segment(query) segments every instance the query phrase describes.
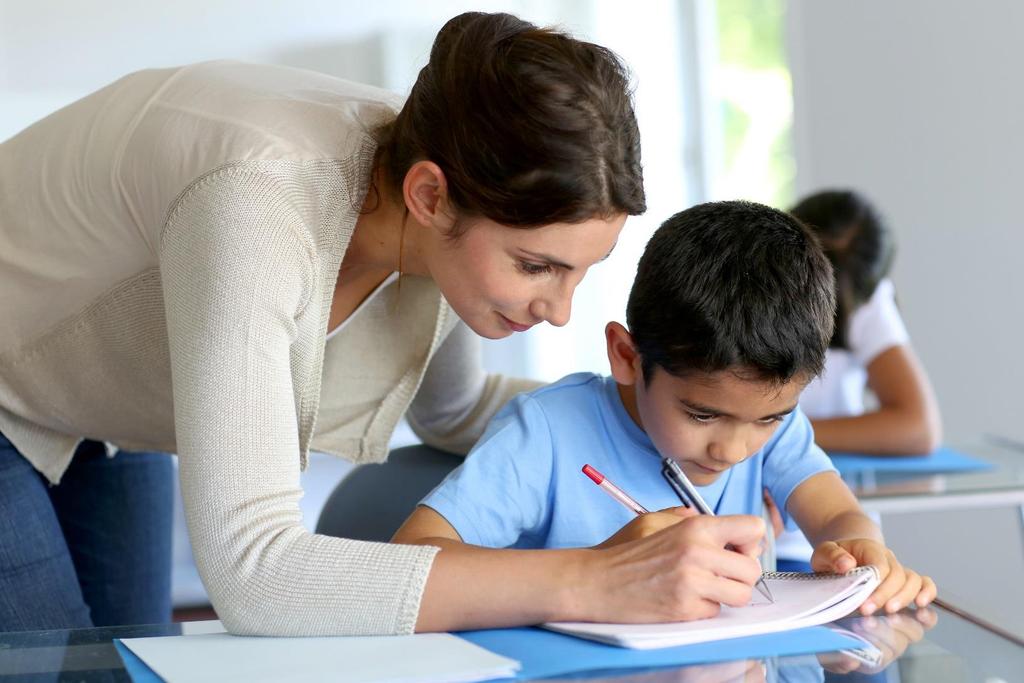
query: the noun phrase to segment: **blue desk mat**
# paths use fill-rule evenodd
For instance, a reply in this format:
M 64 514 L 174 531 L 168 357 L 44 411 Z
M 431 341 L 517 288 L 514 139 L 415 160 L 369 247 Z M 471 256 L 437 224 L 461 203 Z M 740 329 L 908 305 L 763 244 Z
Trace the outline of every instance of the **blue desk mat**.
M 585 640 L 536 628 L 501 629 L 461 632 L 455 634 L 493 652 L 519 661 L 522 666 L 515 680 L 520 680 L 596 671 L 642 669 L 693 664 L 805 654 L 860 647 L 860 641 L 821 626 L 777 633 L 653 650 L 632 650 Z M 162 683 L 162 679 L 120 641 L 115 640 L 114 644 L 133 683 Z
M 829 453 L 833 463 L 842 475 L 859 473 L 868 471 L 923 474 L 980 471 L 992 469 L 993 465 L 976 457 L 961 453 L 946 447 L 941 447 L 929 455 L 917 456 L 872 456 L 848 453 Z
M 675 666 L 815 653 L 862 647 L 860 641 L 822 626 L 683 646 L 644 650 L 629 649 L 582 639 L 537 628 L 502 629 L 460 632 L 455 634 L 492 652 L 520 661 L 522 666 L 515 680 L 519 680 L 602 671 L 639 670 Z

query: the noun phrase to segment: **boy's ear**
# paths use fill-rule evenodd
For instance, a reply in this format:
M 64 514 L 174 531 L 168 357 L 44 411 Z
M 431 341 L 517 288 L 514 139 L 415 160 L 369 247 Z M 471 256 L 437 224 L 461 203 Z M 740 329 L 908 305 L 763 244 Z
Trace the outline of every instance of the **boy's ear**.
M 618 384 L 625 385 L 632 385 L 636 383 L 642 372 L 641 359 L 635 348 L 631 334 L 624 326 L 616 322 L 608 322 L 605 331 L 608 357 L 613 377 Z
M 432 227 L 444 233 L 448 232 L 454 224 L 455 215 L 450 206 L 447 191 L 447 182 L 444 173 L 438 165 L 430 161 L 422 160 L 413 164 L 406 173 L 402 188 L 405 205 L 413 219 L 421 225 Z

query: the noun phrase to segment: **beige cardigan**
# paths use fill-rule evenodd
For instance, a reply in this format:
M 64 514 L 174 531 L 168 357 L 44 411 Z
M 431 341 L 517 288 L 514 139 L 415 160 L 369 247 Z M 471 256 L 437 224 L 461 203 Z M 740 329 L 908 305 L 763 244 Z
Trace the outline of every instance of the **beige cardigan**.
M 51 482 L 58 482 L 82 437 L 106 441 L 124 449 L 178 452 L 182 490 L 196 562 L 219 617 L 235 633 L 282 635 L 411 633 L 435 548 L 367 543 L 309 534 L 301 524 L 299 473 L 311 448 L 359 462 L 384 460 L 390 435 L 404 412 L 425 442 L 464 452 L 509 396 L 532 385 L 482 373 L 476 337 L 459 322 L 431 280 L 409 277 L 387 287 L 326 345 L 326 328 L 338 270 L 365 195 L 375 147 L 373 132 L 401 103 L 383 91 L 300 70 L 227 62 L 135 73 L 53 114 L 0 146 L 0 430 Z

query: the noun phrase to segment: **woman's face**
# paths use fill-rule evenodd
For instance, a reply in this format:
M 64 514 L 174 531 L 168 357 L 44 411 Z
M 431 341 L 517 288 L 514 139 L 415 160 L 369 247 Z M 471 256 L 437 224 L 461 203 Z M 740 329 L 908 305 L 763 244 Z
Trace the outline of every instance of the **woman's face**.
M 429 245 L 426 264 L 430 274 L 453 309 L 472 330 L 484 338 L 499 339 L 526 330 L 543 320 L 560 327 L 569 321 L 573 293 L 591 266 L 607 257 L 615 245 L 626 218 L 624 214 L 609 219 L 595 218 L 579 223 L 558 223 L 536 228 L 521 229 L 504 226 L 484 218 L 474 219 L 456 240 L 439 234 Z

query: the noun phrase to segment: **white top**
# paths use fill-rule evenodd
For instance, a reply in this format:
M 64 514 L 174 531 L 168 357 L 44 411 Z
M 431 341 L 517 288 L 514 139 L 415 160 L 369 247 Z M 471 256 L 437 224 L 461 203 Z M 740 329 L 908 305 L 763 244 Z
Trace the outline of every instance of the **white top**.
M 824 373 L 809 384 L 800 397 L 800 406 L 811 419 L 823 419 L 864 414 L 864 395 L 867 383 L 867 366 L 883 351 L 909 342 L 909 336 L 895 301 L 895 289 L 891 280 L 883 279 L 867 302 L 854 311 L 849 321 L 848 350 L 831 348 L 827 350 Z
M 326 340 L 329 341 L 339 335 L 360 312 L 365 309 L 375 297 L 390 284 L 398 279 L 400 273 L 392 272 L 387 278 L 374 288 L 374 289 L 355 309 L 352 313 L 337 326 L 326 334 Z
M 384 286 L 325 344 L 326 330 L 339 268 L 368 189 L 379 126 L 394 118 L 401 98 L 377 89 L 298 69 L 227 62 L 136 72 L 54 113 L 0 145 L 0 430 L 49 481 L 58 482 L 82 437 L 109 442 L 123 449 L 177 452 L 183 501 L 197 566 L 220 618 L 231 632 L 258 635 L 350 635 L 411 633 L 436 548 L 360 542 L 311 534 L 301 523 L 299 473 L 311 448 L 363 463 L 386 459 L 389 437 L 403 414 L 424 442 L 450 450 L 467 451 L 491 417 L 513 394 L 536 385 L 482 372 L 479 340 L 454 314 L 432 280 L 413 276 Z

